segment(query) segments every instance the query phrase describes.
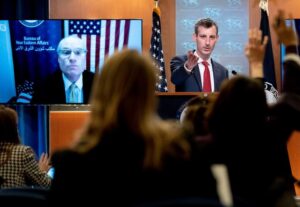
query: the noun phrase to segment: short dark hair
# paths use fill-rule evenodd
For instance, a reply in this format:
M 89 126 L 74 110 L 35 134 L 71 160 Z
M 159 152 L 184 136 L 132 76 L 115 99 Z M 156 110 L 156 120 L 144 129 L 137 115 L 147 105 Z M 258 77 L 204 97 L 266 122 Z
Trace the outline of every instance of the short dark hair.
M 0 133 L 1 131 L 0 138 L 0 142 L 6 142 L 18 144 L 20 143 L 18 131 L 17 118 L 18 120 L 17 113 L 14 109 L 0 105 Z
M 194 28 L 195 32 L 195 34 L 198 34 L 198 28 L 201 26 L 207 28 L 211 28 L 209 27 L 215 26 L 216 28 L 216 33 L 218 36 L 218 26 L 216 22 L 209 18 L 205 18 L 198 20 L 195 24 Z

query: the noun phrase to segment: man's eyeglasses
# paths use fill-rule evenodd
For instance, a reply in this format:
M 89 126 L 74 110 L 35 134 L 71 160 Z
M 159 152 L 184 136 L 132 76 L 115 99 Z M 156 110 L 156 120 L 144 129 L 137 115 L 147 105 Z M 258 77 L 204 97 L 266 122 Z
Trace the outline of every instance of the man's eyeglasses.
M 80 48 L 76 48 L 74 49 L 60 49 L 57 51 L 59 56 L 62 58 L 68 58 L 71 54 L 73 51 L 74 55 L 79 56 L 85 55 L 87 51 L 87 50 Z

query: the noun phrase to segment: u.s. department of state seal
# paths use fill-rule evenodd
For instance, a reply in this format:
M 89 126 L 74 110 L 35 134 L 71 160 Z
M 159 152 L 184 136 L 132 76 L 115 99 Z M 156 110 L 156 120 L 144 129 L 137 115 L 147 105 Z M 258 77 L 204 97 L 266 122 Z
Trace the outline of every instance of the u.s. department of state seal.
M 276 89 L 271 83 L 267 82 L 265 82 L 264 85 L 265 93 L 266 95 L 267 103 L 271 105 L 277 102 L 277 101 L 279 97 L 278 91 Z
M 20 23 L 26 27 L 27 27 L 31 28 L 36 27 L 40 25 L 45 21 L 43 20 L 19 20 Z

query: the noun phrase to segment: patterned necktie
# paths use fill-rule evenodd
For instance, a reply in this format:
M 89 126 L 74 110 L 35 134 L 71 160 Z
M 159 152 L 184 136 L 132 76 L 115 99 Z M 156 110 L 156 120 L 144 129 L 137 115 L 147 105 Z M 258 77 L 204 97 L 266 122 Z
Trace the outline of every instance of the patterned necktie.
M 69 103 L 79 103 L 78 96 L 79 98 L 79 89 L 76 85 L 75 83 L 72 83 L 69 88 Z
M 201 63 L 205 66 L 203 78 L 203 92 L 209 92 L 213 91 L 211 89 L 211 85 L 210 72 L 208 66 L 208 62 L 204 61 Z

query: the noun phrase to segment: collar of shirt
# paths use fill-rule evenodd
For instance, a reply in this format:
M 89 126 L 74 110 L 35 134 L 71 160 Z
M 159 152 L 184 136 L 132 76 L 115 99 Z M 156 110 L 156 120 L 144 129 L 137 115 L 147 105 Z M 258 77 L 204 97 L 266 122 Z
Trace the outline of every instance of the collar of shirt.
M 63 82 L 64 80 L 65 91 L 67 91 L 72 83 L 73 82 L 69 81 L 69 80 L 63 73 Z M 81 90 L 82 90 L 83 84 L 83 80 L 82 73 L 79 78 L 75 83 L 76 86 Z
M 204 65 L 202 63 L 204 60 L 198 55 L 196 51 L 194 53 L 195 57 L 196 55 L 199 59 L 198 60 L 198 64 Z M 212 65 L 211 60 L 211 56 L 208 60 L 205 61 L 208 62 L 210 68 Z

